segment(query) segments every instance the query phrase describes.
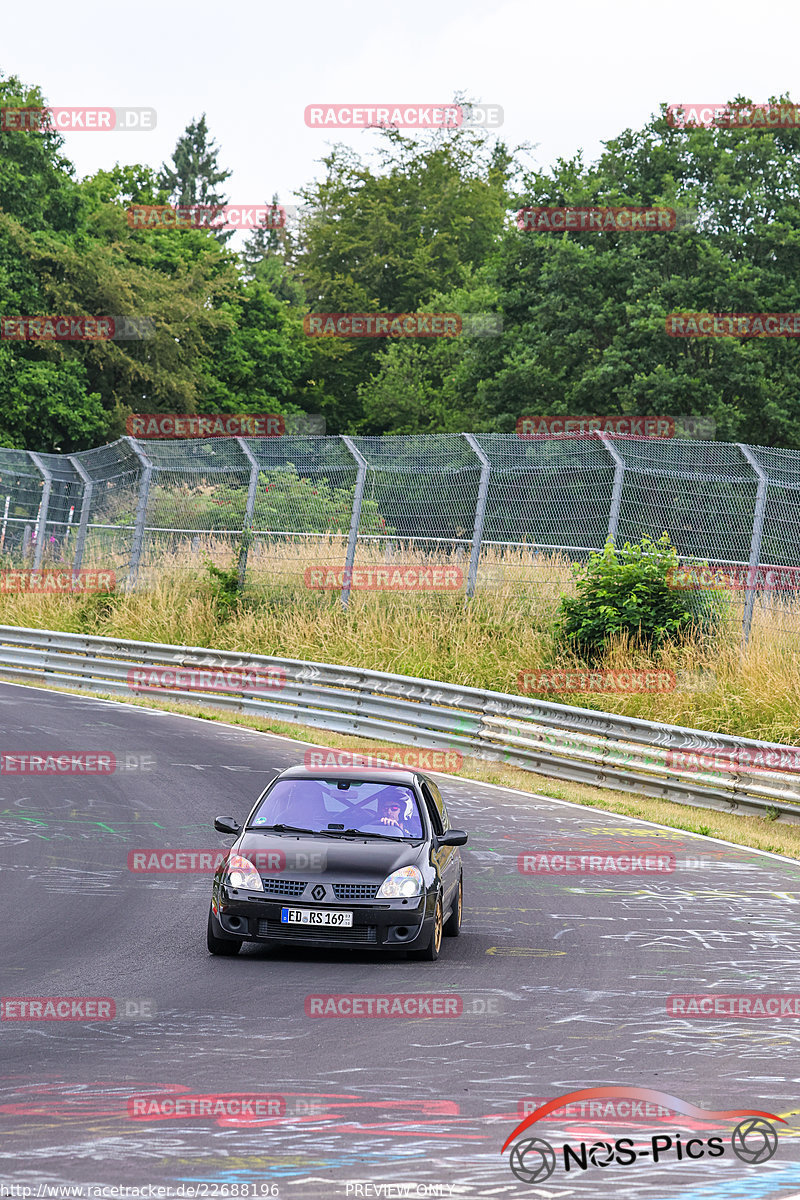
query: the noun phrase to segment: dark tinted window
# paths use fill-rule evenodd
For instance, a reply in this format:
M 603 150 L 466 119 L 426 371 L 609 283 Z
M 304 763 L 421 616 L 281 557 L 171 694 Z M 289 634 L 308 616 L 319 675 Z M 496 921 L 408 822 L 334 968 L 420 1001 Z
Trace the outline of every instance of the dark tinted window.
M 410 787 L 373 781 L 309 779 L 285 779 L 277 782 L 260 803 L 250 822 L 250 828 L 267 827 L 282 824 L 291 825 L 317 832 L 340 829 L 355 829 L 361 832 L 381 833 L 388 836 L 422 838 L 422 824 L 415 794 Z
M 434 834 L 441 835 L 444 830 L 442 819 L 431 789 L 428 784 L 423 782 L 421 786 L 427 809 Z
M 442 796 L 436 784 L 429 780 L 428 786 L 438 813 L 444 831 L 447 831 L 451 826 Z

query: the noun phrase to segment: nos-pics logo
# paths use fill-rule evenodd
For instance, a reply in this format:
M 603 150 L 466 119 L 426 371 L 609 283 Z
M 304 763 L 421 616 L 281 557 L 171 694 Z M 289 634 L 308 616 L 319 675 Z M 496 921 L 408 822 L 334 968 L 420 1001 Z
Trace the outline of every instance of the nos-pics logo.
M 655 1103 L 713 1128 L 721 1122 L 739 1118 L 727 1147 L 723 1136 L 681 1138 L 679 1134 L 656 1134 L 638 1148 L 634 1139 L 626 1137 L 574 1145 L 564 1143 L 559 1152 L 547 1141 L 539 1137 L 530 1137 L 517 1141 L 510 1152 L 509 1161 L 512 1172 L 521 1181 L 528 1184 L 541 1183 L 554 1174 L 560 1158 L 565 1172 L 587 1170 L 592 1167 L 631 1166 L 642 1158 L 657 1163 L 669 1160 L 716 1158 L 731 1153 L 747 1164 L 761 1164 L 772 1158 L 777 1148 L 777 1132 L 772 1122 L 786 1123 L 784 1119 L 771 1113 L 753 1109 L 729 1110 L 706 1110 L 656 1089 L 619 1086 L 609 1086 L 577 1090 L 554 1098 L 533 1111 L 515 1128 L 502 1147 L 501 1154 L 535 1123 L 555 1111 L 582 1101 L 622 1099 Z

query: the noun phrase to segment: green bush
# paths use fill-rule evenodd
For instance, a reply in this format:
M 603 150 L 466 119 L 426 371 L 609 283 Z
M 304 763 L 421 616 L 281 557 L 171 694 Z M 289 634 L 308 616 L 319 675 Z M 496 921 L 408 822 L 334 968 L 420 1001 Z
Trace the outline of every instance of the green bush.
M 627 633 L 632 642 L 650 650 L 657 649 L 666 643 L 685 640 L 695 630 L 709 631 L 717 618 L 708 596 L 673 586 L 679 567 L 677 552 L 666 532 L 655 542 L 646 536 L 636 544 L 627 543 L 618 551 L 612 539 L 608 540 L 603 551 L 592 553 L 587 564 L 572 564 L 577 583 L 577 596 L 562 596 L 556 627 L 556 636 L 561 643 L 588 660 L 598 660 L 614 636 Z
M 217 610 L 220 615 L 229 615 L 238 604 L 241 594 L 238 566 L 234 565 L 229 568 L 221 568 L 215 565 L 210 559 L 206 558 L 204 563 L 209 574 Z

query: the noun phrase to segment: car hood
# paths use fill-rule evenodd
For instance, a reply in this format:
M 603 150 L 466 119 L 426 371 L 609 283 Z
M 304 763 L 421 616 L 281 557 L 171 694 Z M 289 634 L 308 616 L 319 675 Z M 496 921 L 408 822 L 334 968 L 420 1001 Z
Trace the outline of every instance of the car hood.
M 240 838 L 234 851 L 245 856 L 258 855 L 253 860 L 261 875 L 291 878 L 308 878 L 321 873 L 366 882 L 381 882 L 393 871 L 407 865 L 420 865 L 425 856 L 426 843 L 421 840 L 411 842 L 348 839 L 278 835 L 247 830 Z

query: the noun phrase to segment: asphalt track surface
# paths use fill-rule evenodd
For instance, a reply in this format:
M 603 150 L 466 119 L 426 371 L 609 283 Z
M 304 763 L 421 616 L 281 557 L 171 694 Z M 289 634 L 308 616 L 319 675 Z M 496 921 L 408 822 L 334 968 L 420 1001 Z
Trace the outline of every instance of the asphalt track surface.
M 95 778 L 0 775 L 0 884 L 3 894 L 0 964 L 3 997 L 104 997 L 151 1002 L 151 1015 L 105 1021 L 0 1021 L 0 1195 L 53 1195 L 42 1184 L 172 1188 L 161 1196 L 221 1196 L 340 1197 L 353 1196 L 581 1197 L 786 1198 L 800 1194 L 800 1018 L 684 1018 L 667 1016 L 666 997 L 676 993 L 799 993 L 798 864 L 608 814 L 465 781 L 439 779 L 455 823 L 471 834 L 464 852 L 466 908 L 461 938 L 446 939 L 437 964 L 371 953 L 245 947 L 238 959 L 211 958 L 203 944 L 211 885 L 206 874 L 134 874 L 126 863 L 131 848 L 225 848 L 231 841 L 211 828 L 216 814 L 245 815 L 257 793 L 277 771 L 302 760 L 303 745 L 202 720 L 0 683 L 1 752 L 90 751 L 151 755 L 152 769 Z M 632 1166 L 558 1167 L 546 1184 L 521 1182 L 499 1149 L 520 1120 L 525 1097 L 548 1097 L 606 1084 L 658 1089 L 707 1109 L 758 1108 L 786 1117 L 773 1158 L 759 1165 L 739 1161 L 728 1144 L 734 1122 L 708 1122 L 695 1136 L 725 1132 L 725 1154 L 715 1159 L 641 1156 Z M 690 1122 L 655 1116 L 551 1116 L 530 1130 L 557 1148 L 630 1137 L 643 1149 L 658 1135 L 692 1137 Z M 304 998 L 325 993 L 382 995 L 432 993 L 461 997 L 462 1015 L 448 1018 L 306 1017 Z M 674 852 L 677 869 L 661 875 L 521 875 L 520 851 Z M 259 1118 L 131 1118 L 129 1101 L 137 1097 L 234 1093 L 280 1097 L 280 1115 Z

